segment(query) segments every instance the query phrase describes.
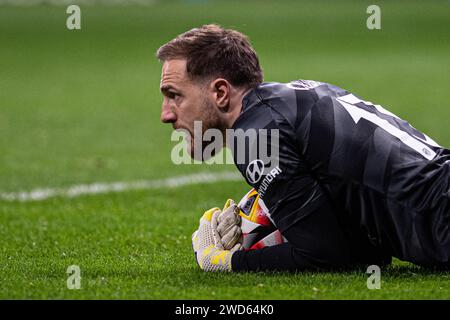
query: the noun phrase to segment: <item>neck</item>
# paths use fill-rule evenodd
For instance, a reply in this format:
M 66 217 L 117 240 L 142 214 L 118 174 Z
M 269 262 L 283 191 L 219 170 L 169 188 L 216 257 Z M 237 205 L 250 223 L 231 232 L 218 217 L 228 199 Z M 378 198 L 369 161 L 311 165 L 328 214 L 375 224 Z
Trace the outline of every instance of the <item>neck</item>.
M 239 116 L 241 112 L 243 107 L 242 103 L 243 97 L 252 89 L 237 89 L 233 97 L 230 101 L 230 110 L 227 121 L 226 122 L 227 128 L 231 128 Z

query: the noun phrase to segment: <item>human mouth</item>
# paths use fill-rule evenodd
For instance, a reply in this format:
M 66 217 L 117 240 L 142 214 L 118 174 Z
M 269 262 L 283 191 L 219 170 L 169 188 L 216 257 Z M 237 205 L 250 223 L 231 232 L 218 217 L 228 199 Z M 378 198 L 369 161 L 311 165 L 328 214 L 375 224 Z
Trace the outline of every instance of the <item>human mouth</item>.
M 178 130 L 183 129 L 181 127 L 176 125 L 177 124 L 172 124 L 173 130 Z

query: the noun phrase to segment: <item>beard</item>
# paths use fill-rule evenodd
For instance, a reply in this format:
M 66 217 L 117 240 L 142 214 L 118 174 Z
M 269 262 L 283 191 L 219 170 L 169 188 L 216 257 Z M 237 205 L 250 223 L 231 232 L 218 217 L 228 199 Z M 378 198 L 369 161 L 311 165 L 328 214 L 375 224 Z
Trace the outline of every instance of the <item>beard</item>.
M 189 152 L 192 159 L 202 161 L 202 162 L 210 159 L 219 151 L 223 148 L 225 141 L 225 125 L 221 119 L 217 110 L 213 104 L 205 98 L 202 104 L 202 119 L 196 120 L 195 121 L 192 132 L 189 133 L 188 140 Z M 205 153 L 206 148 L 209 152 Z

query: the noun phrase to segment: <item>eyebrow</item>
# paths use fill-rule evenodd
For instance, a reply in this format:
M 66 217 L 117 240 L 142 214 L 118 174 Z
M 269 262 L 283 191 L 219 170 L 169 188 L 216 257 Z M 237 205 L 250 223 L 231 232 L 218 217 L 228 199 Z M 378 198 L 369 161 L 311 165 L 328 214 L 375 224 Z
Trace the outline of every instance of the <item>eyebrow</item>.
M 163 93 L 166 93 L 171 90 L 179 91 L 176 88 L 170 85 L 163 85 L 160 87 L 160 91 Z

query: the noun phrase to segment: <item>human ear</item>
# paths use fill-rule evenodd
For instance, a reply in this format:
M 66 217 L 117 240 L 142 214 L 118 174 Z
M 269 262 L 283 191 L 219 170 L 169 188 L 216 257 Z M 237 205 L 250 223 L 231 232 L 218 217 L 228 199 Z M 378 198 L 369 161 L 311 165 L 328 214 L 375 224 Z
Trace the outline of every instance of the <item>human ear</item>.
M 228 108 L 230 100 L 230 93 L 231 85 L 226 79 L 220 78 L 214 80 L 211 84 L 212 94 L 213 92 L 213 98 L 218 108 L 223 109 L 221 110 L 227 111 L 224 109 Z

